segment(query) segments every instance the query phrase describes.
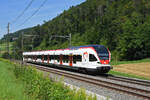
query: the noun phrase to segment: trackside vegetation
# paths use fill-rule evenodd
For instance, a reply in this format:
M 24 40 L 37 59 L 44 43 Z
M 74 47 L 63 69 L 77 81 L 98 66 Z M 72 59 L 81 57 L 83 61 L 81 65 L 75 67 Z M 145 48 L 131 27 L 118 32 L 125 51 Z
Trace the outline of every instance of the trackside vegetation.
M 13 71 L 14 70 L 14 66 L 9 63 L 10 62 L 2 61 L 0 58 L 0 100 L 33 100 L 35 99 L 28 96 L 28 95 L 24 93 L 25 89 L 25 87 L 22 81 L 16 79 L 16 78 Z
M 84 89 L 77 90 L 75 89 L 70 89 L 70 87 L 66 86 L 61 82 L 63 81 L 56 82 L 48 78 L 50 77 L 46 76 L 48 77 L 43 76 L 43 73 L 38 71 L 30 66 L 21 66 L 17 64 L 12 63 L 8 61 L 7 62 L 3 60 L 4 63 L 9 65 L 10 67 L 11 65 L 11 70 L 16 78 L 15 80 L 17 80 L 21 81 L 21 85 L 22 84 L 25 86 L 22 94 L 25 94 L 35 99 L 36 100 L 97 100 L 96 96 L 88 95 L 86 94 Z M 14 100 L 18 100 L 20 99 L 16 99 Z M 14 86 L 12 85 L 11 85 L 12 87 Z M 1 59 L 0 61 L 2 61 Z M 1 90 L 0 92 L 1 94 Z M 4 100 L 6 100 L 5 98 Z M 22 100 L 21 98 L 20 100 Z M 14 89 L 15 91 L 15 88 Z M 6 96 L 7 98 L 7 95 Z
M 88 96 L 86 95 L 85 91 L 81 89 L 82 90 L 76 91 L 77 90 L 72 90 L 68 87 L 64 85 L 61 81 L 57 82 L 55 82 L 49 79 L 49 77 L 44 77 L 43 74 L 38 72 L 34 69 L 28 66 L 24 67 L 22 67 L 15 65 L 15 67 L 14 71 L 16 76 L 24 82 L 25 82 L 26 86 L 26 93 L 31 96 L 32 96 L 37 99 L 40 100 L 96 100 L 96 97 Z

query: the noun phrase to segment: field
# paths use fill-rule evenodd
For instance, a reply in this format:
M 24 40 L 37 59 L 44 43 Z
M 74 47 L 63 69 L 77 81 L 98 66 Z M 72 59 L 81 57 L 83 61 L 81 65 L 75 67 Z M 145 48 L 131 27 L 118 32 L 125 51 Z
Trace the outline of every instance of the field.
M 113 65 L 113 69 L 114 68 L 110 73 L 114 74 L 118 74 L 119 76 L 119 72 L 121 76 L 121 73 L 124 77 L 126 75 L 128 77 L 132 77 L 132 76 L 136 78 L 146 79 L 150 79 L 150 59 L 146 59 L 142 60 L 136 61 L 118 62 L 117 64 Z
M 25 95 L 24 90 L 25 87 L 24 86 L 21 81 L 16 80 L 15 75 L 14 75 L 12 67 L 13 67 L 13 66 L 7 63 L 0 61 L 0 100 L 31 100 L 28 98 L 29 97 Z

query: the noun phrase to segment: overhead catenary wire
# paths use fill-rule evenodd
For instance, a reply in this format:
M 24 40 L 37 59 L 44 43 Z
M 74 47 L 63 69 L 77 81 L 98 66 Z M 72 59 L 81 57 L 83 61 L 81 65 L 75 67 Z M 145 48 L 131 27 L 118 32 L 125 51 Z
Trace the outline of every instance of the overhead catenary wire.
M 24 21 L 23 23 L 18 26 L 22 26 L 23 25 L 32 18 L 39 10 L 43 7 L 47 0 L 44 0 L 43 2 L 38 9 L 34 12 L 33 13 L 32 15 L 25 20 Z
M 22 13 L 21 13 L 9 24 L 13 24 L 16 23 L 18 19 L 22 17 L 24 14 L 29 8 L 32 4 L 34 0 L 31 0 L 24 10 L 23 9 Z

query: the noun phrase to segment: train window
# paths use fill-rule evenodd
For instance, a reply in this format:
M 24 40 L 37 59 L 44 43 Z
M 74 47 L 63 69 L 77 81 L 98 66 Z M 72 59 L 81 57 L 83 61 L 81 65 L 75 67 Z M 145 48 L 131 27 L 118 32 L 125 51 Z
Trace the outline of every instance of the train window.
M 73 55 L 73 63 L 76 63 L 77 57 L 77 55 Z
M 94 46 L 94 47 L 98 54 L 103 54 L 104 53 L 108 54 L 108 52 L 107 48 L 106 48 L 103 46 Z
M 29 58 L 32 59 L 32 55 L 30 55 Z
M 33 57 L 31 54 L 30 58 L 32 59 Z
M 47 60 L 48 59 L 46 54 L 45 56 L 44 54 L 44 60 Z
M 66 55 L 66 61 L 68 64 L 69 60 L 69 55 Z
M 52 59 L 55 60 L 55 55 L 52 55 Z
M 38 54 L 37 59 L 41 59 L 41 55 L 39 55 Z
M 69 59 L 69 56 L 68 55 L 64 55 L 63 57 L 63 61 L 67 63 L 68 63 Z
M 57 58 L 55 54 L 54 57 L 55 61 Z
M 97 61 L 96 57 L 92 54 L 89 54 L 89 61 Z
M 49 55 L 49 59 L 52 60 L 54 59 L 54 56 L 53 55 Z
M 59 56 L 57 55 L 53 55 L 53 59 L 52 57 L 53 60 L 58 60 L 59 58 Z
M 55 56 L 57 61 L 59 62 L 59 55 L 57 55 Z
M 61 55 L 63 56 L 63 60 L 62 58 L 63 62 L 65 62 L 64 56 L 66 55 Z
M 55 56 L 53 54 L 52 57 L 53 61 L 55 58 Z
M 76 61 L 81 62 L 82 60 L 82 56 L 81 55 L 77 55 L 76 57 Z

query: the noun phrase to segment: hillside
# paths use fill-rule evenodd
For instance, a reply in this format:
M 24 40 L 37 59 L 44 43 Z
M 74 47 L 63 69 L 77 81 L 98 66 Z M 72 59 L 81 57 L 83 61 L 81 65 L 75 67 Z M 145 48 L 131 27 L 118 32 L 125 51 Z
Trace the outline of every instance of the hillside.
M 45 22 L 42 26 L 38 25 L 32 28 L 28 29 L 25 33 L 26 34 L 38 35 L 41 37 L 26 37 L 24 42 L 25 46 L 24 45 L 25 51 L 31 51 L 32 49 L 36 50 L 65 48 L 68 47 L 69 43 L 67 39 L 52 37 L 52 35 L 67 35 L 72 34 L 72 44 L 73 46 L 93 44 L 99 44 L 104 45 L 109 48 L 112 53 L 113 57 L 113 59 L 124 60 L 133 60 L 145 58 L 150 57 L 150 50 L 149 52 L 150 46 L 150 1 L 146 0 L 85 0 L 87 1 L 75 7 L 70 7 L 69 11 L 65 11 L 52 20 Z M 15 47 L 20 48 L 21 48 L 21 36 L 16 42 Z

